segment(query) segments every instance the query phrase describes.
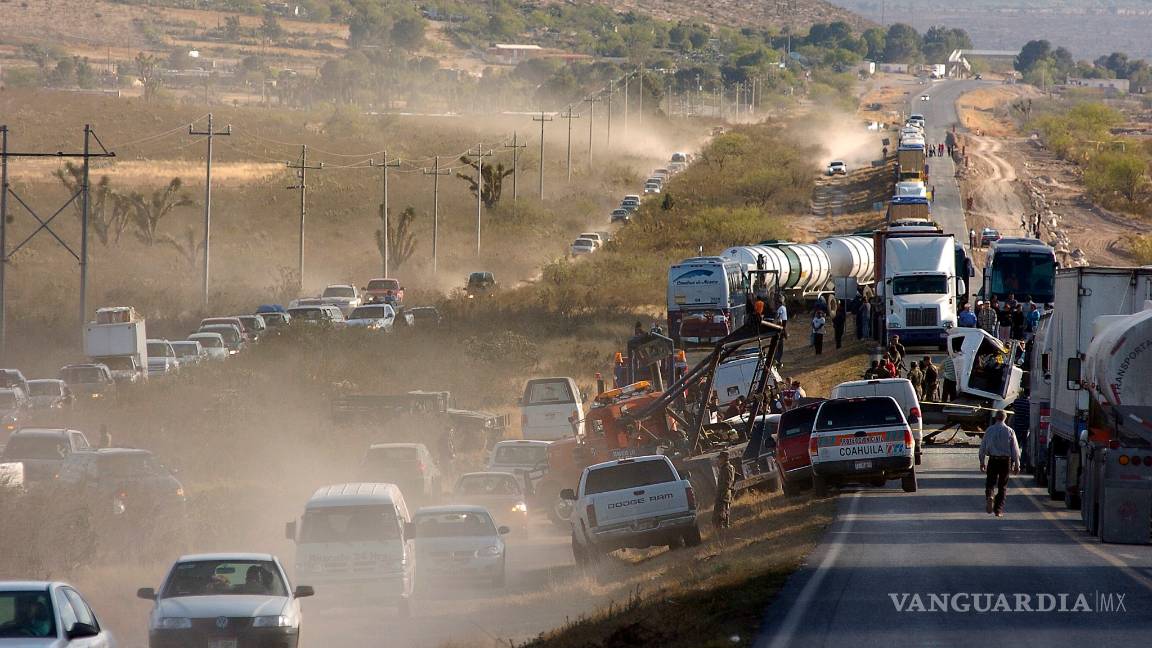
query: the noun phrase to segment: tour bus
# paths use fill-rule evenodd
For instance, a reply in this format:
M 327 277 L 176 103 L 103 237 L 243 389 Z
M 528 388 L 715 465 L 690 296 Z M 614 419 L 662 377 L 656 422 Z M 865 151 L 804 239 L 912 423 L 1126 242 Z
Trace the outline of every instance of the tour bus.
M 745 323 L 748 291 L 742 265 L 736 261 L 719 257 L 698 257 L 684 260 L 669 269 L 667 297 L 668 336 L 677 341 L 701 344 L 712 344 Z
M 986 259 L 982 294 L 985 299 L 996 298 L 1003 301 L 1013 294 L 1018 301 L 1029 299 L 1039 304 L 1050 303 L 1054 300 L 1057 263 L 1053 248 L 1036 239 L 1024 238 L 1005 238 L 993 243 Z

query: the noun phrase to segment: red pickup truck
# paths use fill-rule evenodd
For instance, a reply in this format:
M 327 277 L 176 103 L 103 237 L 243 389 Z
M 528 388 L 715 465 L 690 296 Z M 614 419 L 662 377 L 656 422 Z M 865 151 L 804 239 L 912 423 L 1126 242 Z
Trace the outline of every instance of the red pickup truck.
M 377 278 L 369 281 L 367 285 L 362 291 L 364 295 L 366 303 L 383 303 L 390 302 L 395 304 L 402 303 L 404 296 L 404 289 L 398 280 L 393 278 Z
M 810 488 L 812 484 L 812 471 L 809 453 L 809 442 L 820 401 L 789 409 L 782 413 L 779 420 L 776 455 L 777 467 L 783 490 L 786 495 L 792 495 L 803 489 Z

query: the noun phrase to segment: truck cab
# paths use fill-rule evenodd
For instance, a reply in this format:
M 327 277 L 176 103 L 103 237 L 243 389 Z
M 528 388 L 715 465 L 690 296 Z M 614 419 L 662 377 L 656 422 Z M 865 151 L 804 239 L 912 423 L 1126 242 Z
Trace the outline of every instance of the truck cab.
M 389 303 L 398 304 L 404 301 L 404 289 L 399 280 L 394 278 L 376 278 L 369 281 L 362 291 L 364 298 L 364 303 L 370 304 L 377 303 Z
M 552 441 L 571 436 L 582 437 L 584 432 L 582 393 L 573 378 L 567 377 L 534 378 L 527 382 L 520 402 L 521 416 L 521 436 L 525 439 Z
M 948 348 L 956 369 L 958 398 L 943 408 L 949 421 L 982 428 L 991 424 L 991 410 L 1008 410 L 1019 396 L 1023 379 L 1023 371 L 1019 366 L 1023 352 L 1020 346 L 1014 343 L 1007 346 L 981 329 L 957 328 L 949 335 Z
M 933 235 L 890 237 L 884 240 L 883 283 L 885 322 L 889 334 L 898 335 L 905 344 L 943 347 L 949 331 L 957 325 L 957 296 L 961 291 L 955 267 L 954 237 Z

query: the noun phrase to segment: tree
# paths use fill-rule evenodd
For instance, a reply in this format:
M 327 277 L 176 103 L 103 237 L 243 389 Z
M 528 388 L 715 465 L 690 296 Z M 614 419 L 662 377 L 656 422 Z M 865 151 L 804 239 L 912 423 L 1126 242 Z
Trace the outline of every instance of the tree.
M 1096 196 L 1104 198 L 1110 195 L 1119 195 L 1129 202 L 1135 202 L 1146 184 L 1147 163 L 1141 156 L 1130 153 L 1109 151 L 1101 153 L 1091 160 L 1085 170 L 1084 176 L 1087 187 Z
M 928 62 L 942 62 L 954 51 L 960 49 L 968 49 L 972 47 L 971 39 L 964 29 L 951 29 L 941 26 L 933 26 L 924 34 L 922 48 L 924 55 Z
M 1046 59 L 1051 55 L 1052 51 L 1051 44 L 1046 40 L 1032 40 L 1025 44 L 1016 58 L 1014 64 L 1014 68 L 1021 73 L 1028 73 L 1037 63 Z
M 135 62 L 138 78 L 143 88 L 145 101 L 149 101 L 155 97 L 162 83 L 159 61 L 157 57 L 140 52 L 135 58 Z
M 481 169 L 481 177 L 482 185 L 480 199 L 486 208 L 491 209 L 499 200 L 501 196 L 503 179 L 513 173 L 514 169 L 506 169 L 502 163 L 494 164 L 484 164 Z M 457 173 L 456 176 L 468 183 L 470 192 L 476 197 L 478 188 L 476 174 Z M 479 165 L 478 158 L 474 160 L 471 156 L 465 155 L 460 157 L 460 161 L 475 171 Z
M 150 246 L 155 244 L 159 238 L 157 234 L 159 223 L 176 208 L 196 205 L 195 201 L 187 194 L 181 193 L 182 185 L 182 180 L 178 177 L 172 179 L 164 188 L 156 190 L 146 197 L 142 193 L 134 192 L 127 197 L 132 208 L 132 219 L 137 228 L 137 237 L 144 243 Z
M 282 37 L 284 32 L 276 15 L 270 11 L 265 11 L 259 31 L 260 35 L 266 40 L 271 41 L 275 41 Z
M 879 61 L 883 59 L 886 46 L 886 32 L 879 28 L 870 28 L 863 33 L 861 37 L 866 47 L 864 55 L 867 59 L 874 61 Z
M 173 248 L 188 265 L 192 270 L 197 267 L 200 257 L 200 253 L 204 248 L 204 243 L 197 235 L 198 229 L 192 226 L 188 226 L 181 241 L 168 234 L 158 234 L 156 241 Z
M 911 26 L 901 23 L 896 23 L 890 27 L 885 39 L 885 45 L 884 58 L 886 62 L 896 63 L 901 62 L 916 62 L 920 57 L 921 53 L 920 49 L 921 39 L 919 33 Z
M 411 51 L 419 49 L 423 44 L 425 36 L 425 24 L 423 18 L 415 16 L 408 16 L 396 21 L 391 30 L 391 40 L 399 47 Z
M 130 207 L 124 196 L 114 192 L 111 187 L 109 177 L 105 175 L 89 186 L 89 226 L 103 245 L 107 246 L 110 242 L 119 243 L 121 236 L 129 221 Z M 68 192 L 75 194 L 80 191 L 83 173 L 82 166 L 66 161 L 64 167 L 56 170 L 52 173 L 64 186 Z M 78 200 L 73 202 L 78 219 L 82 217 L 82 203 Z
M 399 268 L 412 256 L 415 251 L 417 240 L 413 226 L 416 219 L 416 212 L 414 207 L 409 205 L 401 213 L 398 218 L 390 218 L 388 225 L 389 258 L 391 269 Z M 382 229 L 376 229 L 375 234 L 378 250 L 383 260 L 384 254 L 384 238 Z M 382 215 L 383 205 L 380 206 Z
M 235 42 L 239 40 L 241 36 L 241 25 L 239 17 L 231 15 L 225 17 L 225 22 L 224 31 L 225 39 L 231 42 Z

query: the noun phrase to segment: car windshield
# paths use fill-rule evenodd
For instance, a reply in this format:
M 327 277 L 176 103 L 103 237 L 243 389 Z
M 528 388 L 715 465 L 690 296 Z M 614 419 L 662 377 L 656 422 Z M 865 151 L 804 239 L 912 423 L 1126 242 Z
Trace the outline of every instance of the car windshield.
M 1052 300 L 1054 293 L 1054 284 L 1056 268 L 1055 260 L 1050 251 L 1041 253 L 1023 252 L 997 252 L 992 260 L 991 285 L 991 294 L 1002 297 L 1012 294 L 1030 297 L 1040 302 L 1047 302 Z
M 588 473 L 585 485 L 585 494 L 593 494 L 634 488 L 677 480 L 670 466 L 664 461 L 647 461 L 624 463 L 597 469 Z
M 299 319 L 303 321 L 318 321 L 326 319 L 326 315 L 324 310 L 320 308 L 300 308 L 291 310 L 291 316 L 295 319 Z
M 289 594 L 276 564 L 270 561 L 250 561 L 204 560 L 198 561 L 181 562 L 175 565 L 159 597 L 166 598 L 193 596 L 243 595 L 258 595 L 284 597 Z
M 355 289 L 349 286 L 329 286 L 324 291 L 322 296 L 326 298 L 351 298 L 355 297 Z
M 193 338 L 204 348 L 218 348 L 223 346 L 223 339 L 215 337 L 197 337 Z
M 199 352 L 198 345 L 194 342 L 171 342 L 172 346 L 177 355 L 182 356 L 197 356 Z
M 10 409 L 16 407 L 19 401 L 14 391 L 10 390 L 3 391 L 0 391 L 0 409 Z
M 418 309 L 411 309 L 409 312 L 415 320 L 434 320 L 438 317 L 438 313 L 436 310 L 428 308 L 420 308 Z
M 232 343 L 237 342 L 241 339 L 241 335 L 234 326 L 222 325 L 210 325 L 203 328 L 202 331 L 220 334 L 227 343 Z
M 387 318 L 390 314 L 391 308 L 386 305 L 381 306 L 364 306 L 354 309 L 348 319 L 370 319 Z
M 552 405 L 575 404 L 574 396 L 567 380 L 531 380 L 525 388 L 524 405 Z
M 115 371 L 120 370 L 131 371 L 136 369 L 136 365 L 134 363 L 135 356 L 124 356 L 120 357 L 115 357 L 101 358 L 101 362 L 109 369 Z
M 367 290 L 396 290 L 399 288 L 399 284 L 398 280 L 390 279 L 376 279 L 374 280 L 370 280 L 367 286 Z
M 27 640 L 31 638 L 56 638 L 55 617 L 49 596 L 46 589 L 42 591 L 0 591 L 0 639 L 18 639 Z
M 22 382 L 19 378 L 16 371 L 8 370 L 0 370 L 0 387 L 5 388 L 9 388 L 22 385 Z
M 137 477 L 154 473 L 151 455 L 139 452 L 131 453 L 102 454 L 98 455 L 99 474 L 104 477 L 117 478 Z
M 409 447 L 385 447 L 383 448 L 371 448 L 368 453 L 365 460 L 367 464 L 382 465 L 407 462 L 416 462 L 421 458 L 417 448 Z
M 817 407 L 804 407 L 788 411 L 782 414 L 779 423 L 781 437 L 788 438 L 810 435 L 817 411 Z
M 399 538 L 401 534 L 399 523 L 393 506 L 346 506 L 308 509 L 303 517 L 300 538 L 300 543 L 355 542 L 374 541 Z
M 168 343 L 152 342 L 147 343 L 147 350 L 149 358 L 164 357 L 173 357 L 173 352 L 171 347 Z
M 494 463 L 506 465 L 533 466 L 546 462 L 548 457 L 548 446 L 528 445 L 499 446 L 495 453 Z
M 265 313 L 267 314 L 261 314 L 266 326 L 277 326 L 285 322 L 285 315 L 281 313 Z
M 201 325 L 202 327 L 210 325 L 234 325 L 238 326 L 243 323 L 237 324 L 238 318 L 207 318 L 201 321 Z
M 945 294 L 949 293 L 947 277 L 943 275 L 907 275 L 894 277 L 891 282 L 893 295 Z
M 29 386 L 30 396 L 59 396 L 61 392 L 59 383 L 52 381 L 30 381 Z
M 60 373 L 61 379 L 70 384 L 95 383 L 103 382 L 105 379 L 105 375 L 103 371 L 96 367 L 65 367 Z
M 517 481 L 512 475 L 497 475 L 466 475 L 461 478 L 456 489 L 457 495 L 479 495 L 483 496 L 496 495 L 521 495 L 521 490 Z
M 471 537 L 480 536 L 496 536 L 496 530 L 492 521 L 487 513 L 471 511 L 453 512 L 418 513 L 413 522 L 415 530 L 415 538 Z
M 9 440 L 3 452 L 3 458 L 10 460 L 60 460 L 67 454 L 68 444 L 63 435 L 15 434 Z
M 890 398 L 872 398 L 828 401 L 823 404 L 818 413 L 815 428 L 818 431 L 902 425 L 907 424 L 895 401 Z
M 237 319 L 240 319 L 242 323 L 250 329 L 259 330 L 266 328 L 265 323 L 262 317 L 252 316 L 242 316 Z
M 488 273 L 472 273 L 469 277 L 468 281 L 470 285 L 487 285 L 492 283 L 493 281 L 492 275 Z
M 576 239 L 573 245 L 579 247 L 593 247 L 594 243 L 591 239 L 579 238 L 581 239 Z

